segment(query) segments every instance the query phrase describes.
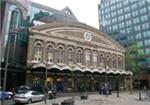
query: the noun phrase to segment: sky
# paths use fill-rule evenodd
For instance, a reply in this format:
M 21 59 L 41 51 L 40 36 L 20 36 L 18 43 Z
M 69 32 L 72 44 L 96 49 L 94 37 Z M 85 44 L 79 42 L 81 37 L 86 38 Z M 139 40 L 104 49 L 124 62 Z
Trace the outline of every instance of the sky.
M 81 22 L 96 28 L 98 29 L 99 28 L 98 17 L 98 5 L 100 2 L 100 0 L 32 0 L 30 1 L 36 2 L 40 4 L 48 6 L 55 9 L 61 10 L 67 6 L 68 6 L 80 22 Z

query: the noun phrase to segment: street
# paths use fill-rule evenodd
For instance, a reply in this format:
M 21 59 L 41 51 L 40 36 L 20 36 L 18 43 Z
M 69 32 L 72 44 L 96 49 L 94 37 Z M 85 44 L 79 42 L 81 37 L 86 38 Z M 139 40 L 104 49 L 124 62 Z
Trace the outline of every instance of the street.
M 59 105 L 61 105 L 61 103 L 63 100 L 72 98 L 71 94 L 75 97 L 73 97 L 75 100 L 75 105 L 150 105 L 150 98 L 145 99 L 145 93 L 142 93 L 142 99 L 140 102 L 138 99 L 138 94 L 137 92 L 132 94 L 131 94 L 128 92 L 122 92 L 121 91 L 119 99 L 118 97 L 117 99 L 117 94 L 115 93 L 112 94 L 107 97 L 104 95 L 100 95 L 97 93 L 93 94 L 89 94 L 88 97 L 88 99 L 82 100 L 80 98 L 79 94 L 74 93 L 76 94 L 73 95 L 72 93 L 64 94 L 64 96 L 62 96 L 63 94 L 62 92 L 61 96 L 58 96 L 58 98 L 50 100 L 47 100 L 47 105 L 52 105 L 52 103 L 59 103 Z M 3 105 L 14 105 L 16 104 L 12 101 L 14 100 L 5 100 L 5 104 Z M 33 103 L 29 105 L 44 105 L 44 102 L 36 102 L 38 103 Z

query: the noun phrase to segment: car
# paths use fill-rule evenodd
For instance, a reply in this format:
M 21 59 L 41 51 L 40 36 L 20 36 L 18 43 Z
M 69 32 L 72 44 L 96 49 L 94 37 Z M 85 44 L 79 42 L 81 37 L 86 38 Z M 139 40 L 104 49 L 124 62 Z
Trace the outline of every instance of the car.
M 8 99 L 12 98 L 13 94 L 12 92 L 6 91 L 0 91 L 0 100 L 4 99 Z
M 18 90 L 19 91 L 32 90 L 32 88 L 28 86 L 24 85 L 23 85 L 19 87 Z
M 26 90 L 22 91 L 17 91 L 19 92 L 14 95 L 13 99 L 15 102 L 16 103 L 28 103 L 29 104 L 33 102 L 43 101 L 45 99 L 45 95 L 40 93 L 36 91 L 29 90 Z

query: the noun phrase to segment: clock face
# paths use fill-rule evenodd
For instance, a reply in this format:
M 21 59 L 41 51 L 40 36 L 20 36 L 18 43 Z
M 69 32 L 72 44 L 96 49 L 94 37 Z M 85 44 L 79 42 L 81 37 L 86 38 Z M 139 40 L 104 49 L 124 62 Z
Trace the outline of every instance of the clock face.
M 85 40 L 87 41 L 91 41 L 91 37 L 92 38 L 90 33 L 86 32 L 85 31 L 84 36 Z

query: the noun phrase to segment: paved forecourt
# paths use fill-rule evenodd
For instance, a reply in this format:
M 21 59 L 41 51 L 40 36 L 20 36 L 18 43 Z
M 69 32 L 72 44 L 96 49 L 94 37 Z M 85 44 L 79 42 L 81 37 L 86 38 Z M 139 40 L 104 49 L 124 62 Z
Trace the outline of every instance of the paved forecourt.
M 120 93 L 120 97 L 118 99 L 116 93 L 112 93 L 114 94 L 110 95 L 107 97 L 104 95 L 95 94 L 93 95 L 88 95 L 88 99 L 84 100 L 82 100 L 81 101 L 80 96 L 76 96 L 74 97 L 75 101 L 75 105 L 150 105 L 150 99 L 145 99 L 145 94 L 142 94 L 142 99 L 140 102 L 138 99 L 138 93 L 132 93 L 134 94 L 126 93 Z M 73 98 L 71 97 L 62 97 L 64 98 L 59 98 L 51 100 L 47 100 L 47 105 L 52 105 L 52 103 L 59 103 L 59 105 L 61 105 L 61 102 L 66 99 Z M 44 102 L 40 102 L 38 103 L 32 103 L 32 105 L 44 105 Z

